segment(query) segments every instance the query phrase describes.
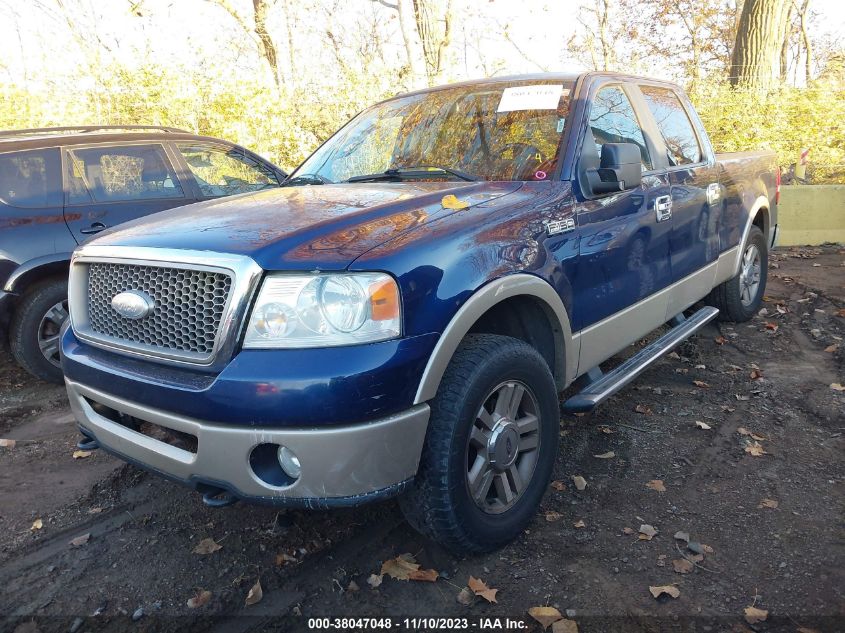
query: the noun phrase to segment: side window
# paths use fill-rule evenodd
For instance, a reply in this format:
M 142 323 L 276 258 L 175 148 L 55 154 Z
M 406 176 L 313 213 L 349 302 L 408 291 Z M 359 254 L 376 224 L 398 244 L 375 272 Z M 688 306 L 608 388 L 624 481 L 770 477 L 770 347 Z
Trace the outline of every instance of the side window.
M 640 86 L 640 89 L 661 132 L 667 147 L 667 157 L 671 166 L 683 165 L 697 163 L 702 160 L 702 152 L 692 125 L 683 105 L 677 95 L 670 89 L 651 86 Z
M 110 202 L 185 197 L 161 145 L 98 146 L 65 150 L 69 204 L 81 204 L 93 202 Z
M 237 148 L 228 148 L 196 144 L 177 144 L 203 195 L 209 197 L 217 197 L 257 191 L 262 189 L 280 186 L 276 176 L 268 167 L 254 160 Z
M 634 143 L 640 148 L 643 168 L 646 171 L 652 169 L 652 164 L 641 127 L 638 121 L 633 106 L 620 86 L 610 86 L 601 89 L 594 98 L 590 114 L 589 124 L 595 143 L 598 154 L 601 157 L 601 147 L 606 143 Z
M 60 162 L 58 148 L 4 153 L 0 154 L 0 202 L 14 207 L 35 208 L 61 207 L 63 203 L 60 172 Z

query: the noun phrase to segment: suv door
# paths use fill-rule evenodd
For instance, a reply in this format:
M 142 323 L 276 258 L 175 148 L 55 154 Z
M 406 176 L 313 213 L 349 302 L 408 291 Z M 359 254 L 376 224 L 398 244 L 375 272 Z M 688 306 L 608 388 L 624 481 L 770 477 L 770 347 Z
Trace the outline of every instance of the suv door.
M 668 164 L 667 172 L 670 184 L 672 227 L 670 253 L 673 282 L 683 281 L 671 295 L 669 310 L 671 316 L 684 309 L 705 295 L 712 285 L 713 274 L 694 274 L 717 259 L 719 248 L 718 230 L 721 206 L 718 202 L 718 174 L 713 156 L 707 156 L 689 113 L 689 108 L 672 88 L 662 86 L 640 84 L 639 89 L 660 133 L 663 154 Z
M 281 183 L 280 173 L 257 157 L 251 155 L 241 147 L 193 141 L 189 142 L 174 143 L 177 150 L 195 181 L 200 200 L 251 192 L 278 187 Z
M 81 243 L 102 230 L 140 217 L 193 202 L 195 197 L 187 195 L 179 180 L 164 146 L 159 143 L 128 143 L 124 144 L 66 147 L 63 151 L 63 166 L 66 196 L 65 219 L 77 242 Z

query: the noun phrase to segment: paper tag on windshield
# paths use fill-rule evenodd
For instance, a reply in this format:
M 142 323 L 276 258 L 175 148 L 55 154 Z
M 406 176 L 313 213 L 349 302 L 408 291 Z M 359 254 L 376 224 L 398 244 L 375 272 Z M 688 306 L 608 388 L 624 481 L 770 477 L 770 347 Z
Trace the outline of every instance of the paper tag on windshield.
M 561 96 L 568 93 L 563 91 L 563 84 L 545 84 L 541 85 L 517 86 L 506 88 L 503 93 L 496 112 L 506 112 L 526 110 L 556 110 L 558 106 Z

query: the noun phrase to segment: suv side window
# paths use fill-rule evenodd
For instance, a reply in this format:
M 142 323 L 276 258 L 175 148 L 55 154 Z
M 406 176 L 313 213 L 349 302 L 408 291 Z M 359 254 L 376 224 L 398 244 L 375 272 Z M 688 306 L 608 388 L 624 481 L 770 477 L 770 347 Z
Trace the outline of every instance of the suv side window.
M 643 170 L 647 171 L 652 169 L 652 162 L 645 141 L 642 129 L 630 100 L 620 86 L 609 86 L 599 90 L 595 97 L 590 111 L 589 128 L 592 133 L 598 155 L 600 158 L 602 145 L 606 143 L 634 143 L 640 148 Z
M 651 112 L 661 132 L 667 147 L 667 156 L 670 166 L 677 166 L 697 163 L 702 160 L 702 154 L 700 146 L 692 125 L 682 103 L 674 91 L 666 88 L 644 85 L 640 85 L 640 89 Z
M 103 146 L 67 149 L 65 154 L 69 204 L 175 198 L 184 198 L 184 193 L 161 145 L 128 145 L 124 146 Z
M 64 204 L 61 184 L 59 151 L 54 148 L 47 149 L 0 153 L 0 202 L 10 206 L 26 208 L 37 208 L 60 207 Z
M 184 158 L 204 197 L 217 197 L 257 191 L 262 189 L 276 187 L 280 184 L 275 174 L 265 165 L 249 157 L 241 149 L 234 147 L 229 148 L 199 144 L 180 144 L 175 145 Z

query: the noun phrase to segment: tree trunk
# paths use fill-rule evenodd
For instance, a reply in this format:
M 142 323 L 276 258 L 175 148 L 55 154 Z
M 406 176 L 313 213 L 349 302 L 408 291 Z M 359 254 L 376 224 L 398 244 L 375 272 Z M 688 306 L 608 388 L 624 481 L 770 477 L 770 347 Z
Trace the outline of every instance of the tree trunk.
M 784 23 L 787 13 L 785 0 L 746 0 L 742 12 L 731 62 L 730 81 L 732 85 L 737 86 L 762 89 L 768 88 L 773 82 L 782 42 Z
M 451 9 L 451 0 L 413 0 L 414 15 L 419 37 L 422 44 L 426 75 L 428 79 L 429 85 L 433 85 L 442 79 L 442 74 L 445 67 L 446 55 L 450 44 L 452 20 Z M 441 13 L 442 17 L 436 14 Z
M 267 0 L 253 0 L 255 32 L 260 43 L 259 48 L 262 55 L 266 60 L 271 70 L 276 87 L 280 87 L 280 79 L 277 55 L 276 49 L 273 41 L 267 29 L 266 23 L 268 7 Z
M 800 20 L 800 30 L 805 52 L 805 67 L 806 83 L 808 87 L 811 80 L 812 66 L 812 47 L 807 28 L 807 18 L 810 4 L 810 0 L 805 0 L 799 14 Z
M 786 81 L 788 74 L 788 55 L 793 31 L 792 26 L 792 12 L 795 5 L 791 2 L 786 11 L 787 15 L 784 24 L 783 36 L 780 54 L 780 71 L 779 76 L 782 81 Z
M 413 24 L 407 12 L 406 0 L 396 0 L 398 17 L 400 29 L 406 53 L 411 79 L 411 84 L 414 85 L 422 76 L 417 53 L 414 49 Z

